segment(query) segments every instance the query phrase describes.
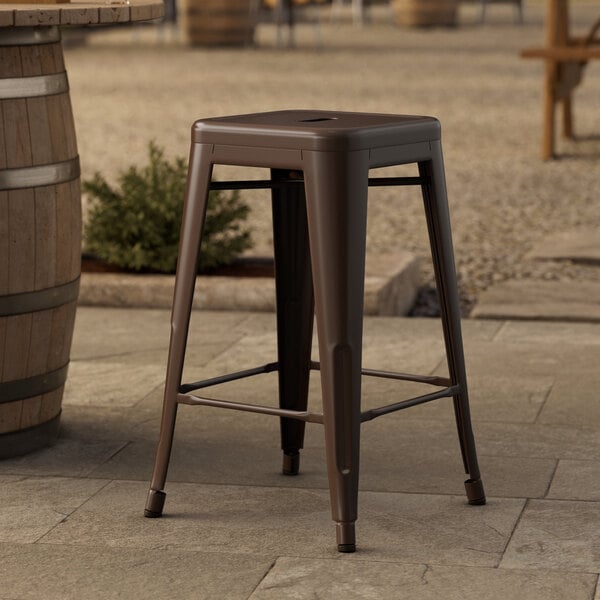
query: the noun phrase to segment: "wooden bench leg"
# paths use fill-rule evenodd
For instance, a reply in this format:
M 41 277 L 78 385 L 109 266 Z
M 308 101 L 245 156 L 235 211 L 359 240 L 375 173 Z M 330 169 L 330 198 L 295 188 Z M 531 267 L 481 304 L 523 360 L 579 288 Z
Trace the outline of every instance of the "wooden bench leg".
M 546 63 L 546 68 L 544 88 L 543 113 L 543 128 L 542 151 L 542 160 L 551 160 L 554 156 L 555 128 L 554 123 L 555 101 L 554 86 L 556 81 L 557 71 L 557 66 L 555 62 L 548 60 Z
M 573 131 L 572 103 L 571 95 L 563 99 L 561 103 L 562 105 L 563 136 L 569 139 L 573 139 L 574 136 Z

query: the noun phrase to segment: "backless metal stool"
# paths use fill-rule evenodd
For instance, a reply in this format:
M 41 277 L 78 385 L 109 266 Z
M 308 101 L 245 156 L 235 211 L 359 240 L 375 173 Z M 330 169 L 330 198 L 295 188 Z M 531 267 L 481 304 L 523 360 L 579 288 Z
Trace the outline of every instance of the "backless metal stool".
M 465 486 L 469 504 L 485 504 L 470 418 L 461 333 L 459 305 L 438 120 L 428 117 L 313 111 L 284 111 L 200 120 L 193 125 L 190 164 L 175 288 L 162 422 L 154 471 L 145 511 L 147 518 L 161 516 L 165 499 L 164 490 L 178 404 L 204 405 L 280 416 L 284 474 L 297 474 L 306 421 L 324 424 L 332 516 L 337 525 L 338 551 L 354 552 L 357 512 L 360 423 L 401 409 L 445 397 L 453 397 L 461 450 L 467 479 Z M 278 344 L 278 362 L 212 379 L 182 384 L 182 373 L 198 257 L 209 189 L 271 188 L 276 278 Z M 365 370 L 361 367 L 367 204 L 368 185 L 421 185 L 439 295 L 449 374 L 449 378 Z M 193 392 L 215 384 L 278 370 L 280 409 L 205 398 Z M 436 391 L 361 413 L 361 374 L 436 385 Z M 270 181 L 210 182 L 214 163 L 271 168 Z M 369 169 L 418 162 L 419 177 L 369 179 Z M 307 411 L 309 370 L 321 370 L 323 415 Z M 320 363 L 313 362 L 310 355 L 313 317 L 316 308 Z

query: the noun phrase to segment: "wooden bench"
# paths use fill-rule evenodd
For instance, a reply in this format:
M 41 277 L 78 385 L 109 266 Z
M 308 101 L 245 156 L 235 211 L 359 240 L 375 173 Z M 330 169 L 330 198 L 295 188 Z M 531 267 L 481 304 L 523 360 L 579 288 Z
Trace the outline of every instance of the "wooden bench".
M 597 36 L 600 29 L 600 18 L 592 27 L 587 36 L 577 37 L 569 35 L 569 21 L 568 0 L 548 0 L 548 4 L 545 27 L 546 33 L 546 47 L 525 49 L 520 55 L 524 58 L 544 59 L 545 63 L 543 118 L 542 159 L 552 159 L 555 155 L 555 106 L 560 103 L 562 110 L 563 136 L 573 138 L 572 91 L 581 81 L 584 68 L 589 60 L 600 59 L 600 40 Z

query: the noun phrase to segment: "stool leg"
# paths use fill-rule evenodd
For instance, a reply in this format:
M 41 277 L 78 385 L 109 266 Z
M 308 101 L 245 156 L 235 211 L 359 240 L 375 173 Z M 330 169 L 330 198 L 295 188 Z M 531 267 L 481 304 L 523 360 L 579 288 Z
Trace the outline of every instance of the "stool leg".
M 154 468 L 145 510 L 145 517 L 161 517 L 166 496 L 163 490 L 165 485 L 173 439 L 177 409 L 177 396 L 181 382 L 183 367 L 197 268 L 197 262 L 205 216 L 212 170 L 211 155 L 211 146 L 194 144 L 191 151 L 187 190 L 183 215 L 171 323 L 171 334 L 165 386 L 162 420 Z
M 452 384 L 459 386 L 460 391 L 454 398 L 454 407 L 461 450 L 465 471 L 470 477 L 465 483 L 466 493 L 470 504 L 485 504 L 485 495 L 480 476 L 470 415 L 460 318 L 460 309 L 446 191 L 444 170 L 441 146 L 438 142 L 432 145 L 433 156 L 431 161 L 418 163 L 420 175 L 427 178 L 427 182 L 423 185 L 423 194 L 434 267 L 439 298 L 449 372 Z
M 368 152 L 303 152 L 311 258 L 314 282 L 317 323 L 319 342 L 325 437 L 332 515 L 337 527 L 338 551 L 352 553 L 355 549 L 355 523 L 357 516 L 361 404 L 361 377 L 367 194 L 368 190 Z
M 314 306 L 305 197 L 303 188 L 272 188 L 272 204 L 276 281 L 279 382 L 279 403 L 281 408 L 302 411 L 307 409 L 314 310 Z M 280 422 L 281 432 L 281 445 L 283 452 L 283 473 L 287 475 L 298 475 L 300 458 L 299 451 L 303 446 L 305 422 L 283 417 Z M 290 171 L 273 169 L 271 175 L 273 180 L 291 178 Z

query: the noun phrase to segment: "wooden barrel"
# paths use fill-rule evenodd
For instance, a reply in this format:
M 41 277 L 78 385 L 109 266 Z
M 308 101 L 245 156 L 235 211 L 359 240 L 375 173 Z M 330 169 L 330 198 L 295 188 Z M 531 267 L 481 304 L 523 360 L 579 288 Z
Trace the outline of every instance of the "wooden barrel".
M 41 28 L 18 28 L 0 30 L 0 106 L 3 117 L 0 121 L 0 458 L 27 453 L 52 441 L 58 433 L 62 397 L 69 359 L 80 273 L 81 237 L 81 211 L 78 157 L 71 106 L 59 32 L 55 27 Z
M 181 25 L 188 41 L 191 45 L 216 46 L 238 46 L 251 44 L 254 36 L 255 22 L 255 16 L 251 9 L 251 0 L 182 0 L 180 9 Z
M 395 18 L 397 24 L 403 26 L 417 27 L 440 26 L 456 26 L 458 2 L 457 0 L 392 0 L 392 6 Z

